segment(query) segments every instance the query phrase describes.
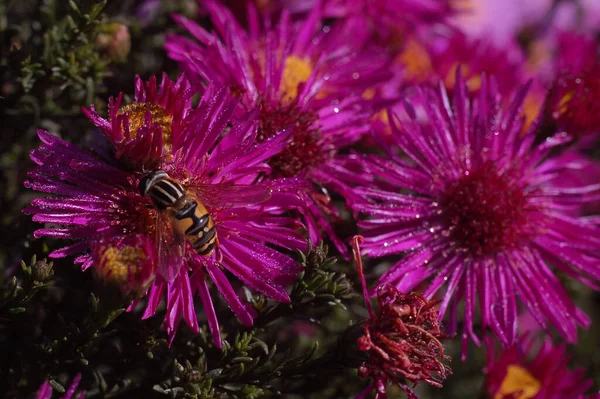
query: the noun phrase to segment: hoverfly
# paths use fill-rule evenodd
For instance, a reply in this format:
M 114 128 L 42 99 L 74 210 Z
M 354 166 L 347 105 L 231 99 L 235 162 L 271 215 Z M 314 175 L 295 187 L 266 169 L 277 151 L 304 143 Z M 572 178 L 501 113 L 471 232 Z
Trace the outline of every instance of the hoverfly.
M 202 256 L 210 256 L 218 245 L 217 231 L 214 219 L 208 209 L 223 209 L 228 207 L 247 206 L 261 203 L 269 199 L 271 195 L 270 188 L 258 185 L 214 184 L 192 185 L 185 185 L 170 176 L 162 169 L 157 169 L 145 175 L 139 182 L 139 191 L 141 195 L 151 199 L 156 210 L 156 240 L 158 259 L 158 272 L 169 281 L 176 278 L 183 263 L 187 243 L 197 253 Z

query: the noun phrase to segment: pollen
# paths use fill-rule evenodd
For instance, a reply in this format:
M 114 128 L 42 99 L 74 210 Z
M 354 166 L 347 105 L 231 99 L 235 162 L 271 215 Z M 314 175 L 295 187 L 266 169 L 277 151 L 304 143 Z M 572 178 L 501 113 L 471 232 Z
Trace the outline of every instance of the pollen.
M 494 399 L 502 399 L 506 398 L 517 399 L 530 399 L 535 397 L 541 389 L 541 383 L 528 371 L 520 366 L 516 365 L 509 365 L 507 368 L 507 373 L 498 391 L 494 396 Z
M 461 64 L 461 73 L 464 80 L 465 78 L 466 85 L 470 92 L 474 92 L 478 90 L 481 86 L 482 80 L 480 74 L 474 73 L 471 72 L 467 65 Z M 451 89 L 455 86 L 456 82 L 456 71 L 459 66 L 459 63 L 454 63 L 446 75 L 444 82 L 447 87 Z
M 458 248 L 467 252 L 474 256 L 488 256 L 503 250 L 516 247 L 531 231 L 529 224 L 529 214 L 531 210 L 528 204 L 528 197 L 519 185 L 517 176 L 512 176 L 510 170 L 500 174 L 493 162 L 486 162 L 479 168 L 471 171 L 447 187 L 439 202 L 448 235 L 455 243 Z
M 280 94 L 283 100 L 283 102 L 289 104 L 297 98 L 298 94 L 298 86 L 309 79 L 313 71 L 312 64 L 308 58 L 302 58 L 291 55 L 286 58 L 284 68 L 280 89 Z
M 171 145 L 171 137 L 173 117 L 163 108 L 159 105 L 147 102 L 134 102 L 123 107 L 118 111 L 117 115 L 127 114 L 129 121 L 129 133 L 131 138 L 135 138 L 142 127 L 151 127 L 149 126 L 156 124 L 161 128 L 164 148 L 169 149 Z M 149 112 L 151 116 L 150 124 L 147 124 L 147 116 Z
M 530 91 L 527 95 L 524 100 L 523 107 L 523 114 L 525 118 L 523 129 L 524 134 L 531 126 L 533 124 L 540 113 L 544 102 L 543 94 L 539 92 L 535 91 Z
M 146 260 L 146 255 L 143 248 L 127 246 L 120 248 L 110 246 L 103 251 L 100 258 L 100 263 L 98 271 L 105 279 L 121 284 L 127 284 L 131 278 L 138 274 L 142 271 L 142 263 Z
M 432 72 L 433 68 L 431 60 L 426 48 L 415 39 L 411 38 L 406 43 L 404 49 L 397 58 L 397 60 L 404 68 L 404 72 L 407 79 L 420 81 L 424 81 Z

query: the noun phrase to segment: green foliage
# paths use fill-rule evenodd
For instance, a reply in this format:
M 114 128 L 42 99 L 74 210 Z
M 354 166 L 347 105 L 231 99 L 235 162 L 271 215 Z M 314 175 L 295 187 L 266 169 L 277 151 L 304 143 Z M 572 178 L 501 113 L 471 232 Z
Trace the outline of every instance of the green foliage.
M 12 85 L 8 94 L 12 94 L 14 107 L 9 110 L 9 114 L 35 114 L 67 115 L 79 113 L 79 107 L 83 104 L 89 104 L 95 101 L 97 88 L 102 87 L 103 80 L 111 74 L 108 69 L 109 61 L 99 50 L 96 40 L 99 25 L 104 18 L 102 12 L 106 5 L 106 0 L 98 2 L 67 2 L 45 1 L 38 4 L 39 20 L 30 21 L 30 25 L 9 26 L 6 28 L 15 32 L 10 50 L 1 62 L 14 67 L 19 63 L 19 70 L 12 69 L 10 79 L 20 86 L 20 90 Z M 35 51 L 24 51 L 33 47 Z
M 317 308 L 323 306 L 338 306 L 344 309 L 343 301 L 353 298 L 355 294 L 352 284 L 344 273 L 331 270 L 337 261 L 335 257 L 328 257 L 328 247 L 321 243 L 313 249 L 312 244 L 306 253 L 298 252 L 299 262 L 304 269 L 292 287 L 290 294 L 291 302 L 287 304 L 279 303 L 269 308 L 265 307 L 264 297 L 248 298 L 254 306 L 261 313 L 261 317 L 255 322 L 260 326 L 264 326 L 284 315 L 291 315 L 305 312 L 312 308 Z
M 10 315 L 18 314 L 26 312 L 29 303 L 39 291 L 43 290 L 50 285 L 50 281 L 54 274 L 52 262 L 48 263 L 46 259 L 38 261 L 34 255 L 29 265 L 24 262 L 21 262 L 23 277 L 22 281 L 18 281 L 17 277 L 13 276 L 4 287 L 0 287 L 0 326 L 10 321 Z
M 215 347 L 199 302 L 195 304 L 201 325 L 199 335 L 182 325 L 171 344 L 161 324 L 165 317 L 165 306 L 159 306 L 156 316 L 142 321 L 146 300 L 142 300 L 126 312 L 133 298 L 125 297 L 117 287 L 99 283 L 90 272 L 81 272 L 71 259 L 41 260 L 56 244 L 51 240 L 33 240 L 32 231 L 40 227 L 20 212 L 35 195 L 21 185 L 31 167 L 28 152 L 39 145 L 35 130 L 42 127 L 78 145 L 93 136 L 93 127 L 80 112 L 80 107 L 94 104 L 101 113 L 105 111 L 108 97 L 122 92 L 131 97 L 135 74 L 145 77 L 165 71 L 172 77 L 178 74 L 176 63 L 166 58 L 163 48 L 165 34 L 178 30 L 169 14 L 181 13 L 199 20 L 197 0 L 165 0 L 152 20 L 140 21 L 135 13 L 145 0 L 0 0 L 0 117 L 2 124 L 0 167 L 0 235 L 3 240 L 0 250 L 0 398 L 30 398 L 46 378 L 56 392 L 64 392 L 75 374 L 82 373 L 81 389 L 88 390 L 87 398 L 257 398 L 270 397 L 322 399 L 351 397 L 368 383 L 356 377 L 356 369 L 365 358 L 357 348 L 356 341 L 363 331 L 360 321 L 367 316 L 362 299 L 356 294 L 353 267 L 322 243 L 297 256 L 303 271 L 289 288 L 290 304 L 275 303 L 244 288 L 245 299 L 257 312 L 254 327 L 243 327 L 216 293 L 213 297 L 221 325 L 223 350 Z M 474 397 L 472 386 L 482 385 L 483 352 L 471 347 L 468 362 L 461 362 L 459 341 L 447 344 L 455 376 L 444 383 L 444 390 L 421 387 L 420 398 Z M 597 325 L 593 324 L 589 332 L 583 332 L 575 352 L 577 363 L 585 365 L 600 383 Z M 108 56 L 107 47 L 117 25 L 127 27 L 131 35 L 131 50 L 123 51 L 118 62 Z M 571 286 L 569 294 L 595 320 L 599 318 L 598 298 L 587 287 Z M 365 260 L 367 273 L 379 274 L 384 263 Z M 42 255 L 26 263 L 15 260 L 32 258 L 32 254 Z M 389 397 L 403 397 L 391 389 Z
M 281 396 L 284 382 L 299 376 L 336 370 L 346 363 L 340 361 L 341 353 L 347 350 L 334 339 L 334 345 L 318 357 L 319 344 L 315 343 L 297 354 L 291 348 L 279 349 L 277 343 L 271 344 L 270 327 L 265 327 L 283 319 L 297 318 L 306 311 L 336 307 L 344 308 L 342 301 L 350 299 L 354 296 L 351 284 L 343 273 L 331 271 L 336 259 L 327 256 L 327 247 L 321 244 L 305 253 L 299 253 L 300 263 L 304 268 L 290 291 L 290 304 L 271 304 L 261 296 L 252 297 L 247 291 L 248 300 L 260 311 L 252 329 L 239 329 L 231 338 L 222 340 L 222 351 L 215 350 L 205 327 L 198 336 L 186 343 L 185 355 L 174 360 L 171 377 L 153 387 L 155 391 L 173 398 L 250 398 Z
M 252 398 L 281 396 L 290 384 L 308 383 L 307 375 L 322 375 L 342 369 L 353 363 L 345 359 L 348 342 L 345 331 L 322 342 L 332 344 L 322 350 L 315 342 L 307 346 L 290 345 L 289 337 L 294 333 L 293 321 L 304 319 L 308 312 L 344 309 L 343 301 L 353 298 L 352 286 L 343 273 L 332 271 L 333 259 L 327 256 L 327 247 L 320 245 L 298 256 L 304 270 L 292 287 L 290 305 L 274 304 L 260 296 L 252 297 L 252 303 L 262 306 L 253 328 L 248 329 L 236 323 L 222 341 L 222 350 L 215 348 L 206 324 L 197 335 L 182 327 L 170 349 L 159 326 L 164 314 L 142 322 L 139 308 L 131 313 L 124 313 L 130 298 L 124 297 L 117 287 L 99 283 L 89 274 L 64 269 L 55 277 L 53 264 L 33 258 L 29 265 L 22 263 L 21 274 L 7 281 L 1 292 L 0 311 L 0 345 L 10 343 L 13 354 L 0 365 L 0 384 L 6 392 L 18 397 L 34 391 L 44 379 L 49 379 L 56 391 L 62 391 L 76 372 L 81 372 L 88 381 L 93 377 L 92 391 L 115 396 L 132 392 L 160 397 L 185 398 Z M 280 336 L 267 326 L 277 324 L 289 327 L 286 334 Z M 38 326 L 32 326 L 28 320 L 38 320 Z M 286 328 L 277 330 L 280 335 Z

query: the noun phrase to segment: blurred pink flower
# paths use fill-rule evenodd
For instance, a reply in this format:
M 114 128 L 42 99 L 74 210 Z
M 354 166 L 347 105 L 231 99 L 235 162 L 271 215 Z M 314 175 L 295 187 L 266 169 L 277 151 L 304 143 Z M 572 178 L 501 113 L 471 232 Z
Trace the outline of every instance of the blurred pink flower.
M 84 399 L 86 395 L 86 392 L 81 392 L 77 395 L 75 395 L 78 386 L 81 379 L 81 374 L 77 374 L 63 396 L 60 397 L 60 399 Z M 48 379 L 40 386 L 35 399 L 52 399 L 52 394 L 53 390 Z

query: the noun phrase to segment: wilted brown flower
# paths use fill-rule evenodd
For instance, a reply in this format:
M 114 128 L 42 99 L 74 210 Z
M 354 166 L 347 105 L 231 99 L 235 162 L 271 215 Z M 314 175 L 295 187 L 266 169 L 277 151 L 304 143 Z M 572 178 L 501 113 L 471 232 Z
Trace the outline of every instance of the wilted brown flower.
M 377 399 L 384 398 L 388 379 L 397 384 L 407 393 L 409 398 L 417 398 L 404 381 L 410 381 L 416 385 L 420 380 L 440 388 L 444 379 L 451 374 L 451 369 L 442 361 L 451 359 L 444 353 L 444 349 L 439 339 L 447 337 L 442 331 L 438 321 L 438 311 L 435 307 L 436 303 L 416 293 L 404 294 L 391 285 L 379 285 L 376 290 L 380 314 L 376 314 L 371 307 L 363 272 L 359 247 L 362 237 L 356 235 L 353 240 L 353 252 L 363 289 L 365 300 L 370 316 L 363 326 L 365 334 L 356 341 L 360 350 L 367 352 L 368 358 L 360 367 L 358 371 L 359 376 L 365 378 L 370 377 L 374 381 L 357 398 L 363 398 L 375 387 Z

